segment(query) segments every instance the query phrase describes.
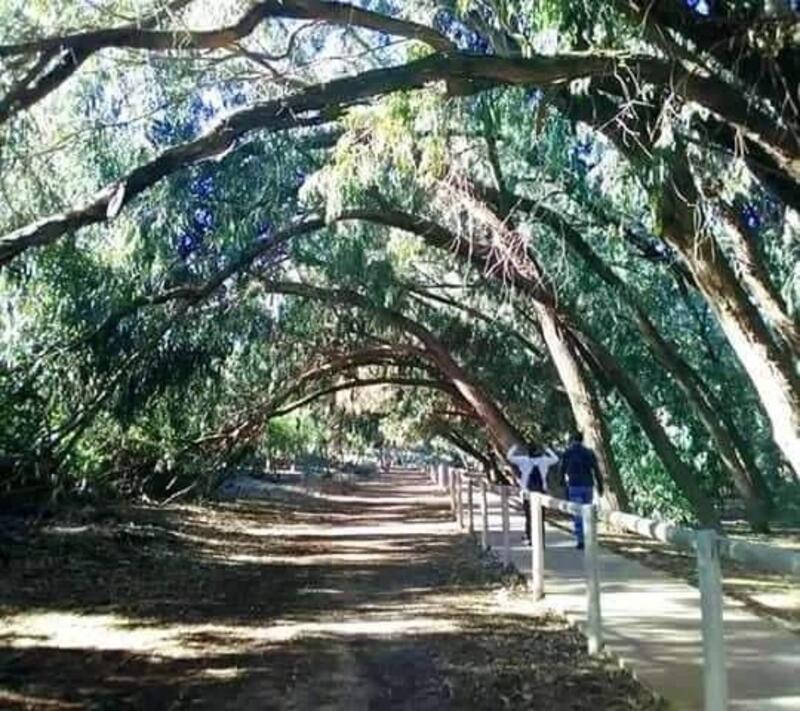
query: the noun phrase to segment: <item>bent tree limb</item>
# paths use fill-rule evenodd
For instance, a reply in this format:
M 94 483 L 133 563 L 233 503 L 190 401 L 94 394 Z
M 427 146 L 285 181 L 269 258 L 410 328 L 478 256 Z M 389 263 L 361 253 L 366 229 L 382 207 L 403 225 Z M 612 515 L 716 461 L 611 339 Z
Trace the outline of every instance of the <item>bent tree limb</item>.
M 28 109 L 64 83 L 94 54 L 109 48 L 144 50 L 153 52 L 213 50 L 230 47 L 251 34 L 265 20 L 274 18 L 311 19 L 337 24 L 354 25 L 424 42 L 437 51 L 453 52 L 456 48 L 448 39 L 432 28 L 337 2 L 321 2 L 317 0 L 290 0 L 261 2 L 254 5 L 233 25 L 207 31 L 175 30 L 155 30 L 151 29 L 162 16 L 178 12 L 194 0 L 174 0 L 169 6 L 137 24 L 52 37 L 0 46 L 0 58 L 38 53 L 40 59 L 32 70 L 15 84 L 0 101 L 0 125 L 18 113 Z
M 127 304 L 108 315 L 101 324 L 89 334 L 78 339 L 71 347 L 76 346 L 110 332 L 123 320 L 143 309 L 180 300 L 195 305 L 209 297 L 229 279 L 248 269 L 256 259 L 272 252 L 296 237 L 322 229 L 326 224 L 321 218 L 311 217 L 289 226 L 275 233 L 270 239 L 257 241 L 247 248 L 242 253 L 201 283 L 183 285 L 152 294 L 144 294 L 133 299 Z
M 777 343 L 764 320 L 717 243 L 712 231 L 697 226 L 707 224 L 704 208 L 684 148 L 678 144 L 665 168 L 665 176 L 660 185 L 660 225 L 662 238 L 679 254 L 689 270 L 699 291 L 711 309 L 728 341 L 751 381 L 772 426 L 773 439 L 796 476 L 800 480 L 800 380 L 795 369 L 791 352 L 781 343 Z M 641 144 L 646 136 L 653 135 L 646 115 L 627 109 L 622 111 L 618 105 L 602 95 L 594 94 L 590 100 L 573 98 L 568 112 L 572 118 L 598 127 L 634 165 L 647 171 L 653 166 L 648 146 Z M 642 138 L 639 143 L 627 139 L 631 132 Z
M 212 50 L 227 47 L 248 36 L 265 20 L 275 18 L 320 20 L 337 24 L 354 25 L 425 42 L 437 50 L 450 51 L 455 49 L 455 45 L 438 31 L 427 26 L 363 9 L 355 5 L 317 0 L 267 0 L 255 3 L 235 24 L 215 29 L 202 31 L 182 30 L 153 30 L 144 25 L 131 25 L 50 37 L 11 44 L 0 45 L 0 58 L 56 50 L 97 52 L 108 48 L 145 50 L 159 52 L 179 50 Z M 193 0 L 179 0 L 176 10 Z
M 728 261 L 723 256 L 711 235 L 696 233 L 696 215 L 691 206 L 700 203 L 688 166 L 682 156 L 673 165 L 672 175 L 665 190 L 662 214 L 664 238 L 679 250 L 693 274 L 701 292 L 716 315 L 719 324 L 753 384 L 772 425 L 773 437 L 796 476 L 800 480 L 800 384 L 791 353 L 783 344 L 775 341 L 760 313 L 749 297 Z
M 280 282 L 262 279 L 262 283 L 268 291 L 313 299 L 328 304 L 340 304 L 368 310 L 417 339 L 424 347 L 430 358 L 484 423 L 492 438 L 503 451 L 507 451 L 511 446 L 523 444 L 524 439 L 503 414 L 498 406 L 483 388 L 455 360 L 446 347 L 430 330 L 400 313 L 374 304 L 356 292 L 343 289 L 328 289 L 295 282 Z
M 614 508 L 627 509 L 628 502 L 610 445 L 610 439 L 599 404 L 580 364 L 566 341 L 564 333 L 551 315 L 555 303 L 553 294 L 546 289 L 543 280 L 529 277 L 516 270 L 508 275 L 509 280 L 529 297 L 537 308 L 537 316 L 551 326 L 544 334 L 548 350 L 569 398 L 578 427 L 582 428 L 591 446 L 595 449 L 608 485 L 606 495 L 607 503 Z M 347 210 L 337 219 L 344 220 L 358 219 L 404 230 L 419 236 L 431 246 L 457 254 L 464 262 L 497 279 L 501 278 L 493 268 L 495 259 L 492 250 L 481 241 L 470 243 L 458 237 L 437 223 L 396 210 L 385 208 L 378 210 Z
M 604 497 L 612 509 L 629 510 L 629 500 L 614 456 L 607 422 L 595 390 L 573 348 L 562 323 L 555 310 L 538 301 L 534 301 L 533 307 L 549 352 L 569 399 L 578 428 L 584 435 L 589 445 L 595 452 L 604 478 L 608 485 Z
M 775 287 L 760 254 L 753 235 L 739 212 L 731 205 L 721 201 L 719 206 L 723 219 L 729 228 L 729 236 L 733 251 L 734 263 L 744 285 L 771 327 L 792 351 L 795 357 L 800 357 L 800 328 L 795 318 L 790 315 L 783 297 Z
M 0 58 L 17 54 L 39 53 L 39 57 L 32 69 L 18 81 L 14 82 L 6 94 L 0 100 L 0 126 L 15 115 L 30 108 L 68 80 L 98 49 L 89 47 L 71 47 L 59 42 L 59 38 L 55 38 L 44 47 L 34 46 L 20 52 L 8 51 L 7 56 L 2 53 L 4 48 L 0 46 Z M 195 0 L 174 0 L 164 8 L 141 20 L 138 24 L 119 29 L 123 31 L 145 31 L 156 24 L 161 18 L 178 12 Z
M 768 489 L 734 423 L 725 420 L 724 408 L 691 365 L 679 353 L 676 346 L 661 334 L 629 285 L 612 270 L 572 224 L 560 214 L 543 205 L 523 197 L 515 196 L 514 203 L 516 208 L 531 213 L 536 221 L 547 226 L 578 254 L 592 271 L 614 291 L 627 307 L 635 324 L 652 353 L 685 395 L 713 441 L 716 449 L 745 505 L 748 519 L 755 530 L 766 530 L 771 501 Z M 632 397 L 626 398 L 632 406 L 641 409 L 641 398 L 628 385 L 628 390 Z M 608 377 L 620 384 L 620 379 L 613 374 L 619 369 L 605 367 Z M 604 353 L 604 363 L 609 364 L 610 354 Z M 665 450 L 665 456 L 672 457 L 673 453 Z M 653 431 L 654 436 L 659 439 L 661 433 Z
M 610 442 L 610 434 L 604 413 L 594 387 L 573 345 L 569 340 L 559 303 L 558 293 L 545 271 L 530 252 L 512 245 L 502 257 L 514 280 L 533 299 L 533 307 L 548 351 L 569 400 L 576 424 L 597 456 L 606 483 L 605 500 L 612 509 L 628 509 L 628 499 Z M 516 229 L 510 210 L 512 196 L 508 195 L 501 202 L 509 207 L 505 210 L 479 197 L 471 195 L 463 200 L 467 209 L 475 213 L 478 220 L 483 215 L 487 216 L 486 226 L 494 233 L 494 240 L 499 244 L 518 243 L 515 233 Z M 498 161 L 494 167 L 499 184 L 503 185 Z M 471 193 L 480 196 L 480 187 L 473 185 Z M 537 286 L 533 291 L 527 291 L 531 285 Z M 473 242 L 468 248 L 476 249 Z
M 0 267 L 29 248 L 52 243 L 67 233 L 113 219 L 126 204 L 164 178 L 195 163 L 218 156 L 233 148 L 237 140 L 251 132 L 285 130 L 320 112 L 339 112 L 361 100 L 382 94 L 418 88 L 437 81 L 485 80 L 488 87 L 495 84 L 531 84 L 545 87 L 563 85 L 575 79 L 587 77 L 615 77 L 622 71 L 636 75 L 643 81 L 671 88 L 686 98 L 699 102 L 759 143 L 793 174 L 800 185 L 800 148 L 766 118 L 755 114 L 745 100 L 725 84 L 706 77 L 698 77 L 659 59 L 643 56 L 624 57 L 601 54 L 574 53 L 528 59 L 515 59 L 457 54 L 436 54 L 404 65 L 378 69 L 311 87 L 285 98 L 260 103 L 230 114 L 205 135 L 191 142 L 170 149 L 102 189 L 84 204 L 24 226 L 0 238 Z
M 668 474 L 688 499 L 699 519 L 715 523 L 718 517 L 708 497 L 699 489 L 692 471 L 682 460 L 635 382 L 629 378 L 612 381 L 618 388 L 663 463 Z M 575 355 L 575 334 L 588 337 L 578 325 L 573 315 L 565 312 L 563 302 L 558 302 L 557 309 L 552 300 L 552 294 L 543 294 L 542 280 L 533 280 L 521 273 L 512 273 L 508 277 L 518 289 L 532 300 L 543 328 L 546 326 L 556 332 L 548 343 L 552 358 L 557 356 L 565 369 L 562 378 L 566 387 L 585 382 L 585 375 L 581 377 L 582 369 L 574 373 L 567 366 L 583 367 Z M 479 243 L 470 245 L 460 240 L 439 225 L 401 212 L 384 209 L 378 211 L 347 211 L 340 219 L 361 219 L 400 228 L 417 234 L 433 246 L 451 250 L 486 273 L 490 273 L 490 251 Z M 593 398 L 592 389 L 582 390 L 572 394 L 577 404 L 583 402 L 579 398 Z M 622 371 L 611 353 L 604 351 L 610 361 L 606 363 L 613 372 Z M 609 435 L 598 429 L 596 433 L 598 440 Z M 570 354 L 570 358 L 560 358 L 562 348 Z M 585 426 L 582 418 L 578 425 Z
M 452 299 L 436 294 L 417 286 L 410 286 L 409 291 L 412 297 L 421 301 L 432 301 L 462 312 L 474 319 L 494 325 L 506 326 L 502 322 L 498 322 L 496 316 L 491 316 L 466 304 L 458 302 Z M 506 327 L 509 336 L 517 341 L 537 359 L 544 360 L 546 355 L 542 349 L 523 334 L 510 327 Z
M 387 373 L 369 378 L 358 378 L 347 372 L 356 360 L 362 365 L 384 365 L 380 359 L 371 364 L 368 358 L 364 358 L 366 352 L 344 354 L 339 365 L 328 370 L 324 368 L 308 369 L 292 379 L 288 387 L 252 405 L 212 433 L 206 433 L 188 443 L 183 452 L 193 449 L 206 450 L 225 450 L 254 440 L 260 435 L 269 420 L 286 415 L 323 397 L 339 392 L 365 387 L 385 385 L 428 388 L 442 392 L 460 402 L 458 394 L 451 384 L 440 377 L 438 372 L 432 372 L 431 377 L 422 377 Z M 328 378 L 340 378 L 334 382 L 322 384 Z M 316 389 L 304 392 L 305 388 L 314 385 Z M 399 352 L 405 347 L 397 346 Z
M 511 426 L 488 395 L 470 379 L 445 348 L 427 329 L 399 314 L 377 307 L 361 296 L 353 292 L 323 289 L 303 284 L 266 282 L 269 290 L 295 294 L 329 303 L 343 303 L 375 311 L 421 341 L 435 364 L 451 381 L 483 422 L 502 451 L 506 451 L 511 444 L 519 444 L 524 440 Z M 384 208 L 380 210 L 348 210 L 336 218 L 341 221 L 361 220 L 401 229 L 420 236 L 432 246 L 456 252 L 461 258 L 486 272 L 490 266 L 490 251 L 479 244 L 469 245 L 436 223 L 401 212 Z M 519 288 L 541 307 L 542 302 L 541 283 L 512 273 L 511 277 Z M 547 314 L 550 307 L 549 303 L 541 316 L 548 327 L 559 331 L 549 345 L 562 343 L 569 334 Z M 660 447 L 672 447 L 665 435 L 654 436 L 648 433 L 652 441 L 660 442 Z M 665 449 L 665 463 L 679 461 L 673 450 Z M 660 430 L 660 424 L 651 416 L 650 421 L 657 435 Z M 210 283 L 221 284 L 220 278 L 211 278 Z M 607 438 L 607 433 L 600 431 L 597 438 Z M 681 480 L 681 475 L 670 472 L 675 480 Z M 585 393 L 586 398 L 594 397 L 589 393 Z M 237 260 L 241 266 L 245 260 Z M 644 402 L 639 393 L 639 402 Z M 179 298 L 173 293 L 171 298 Z M 201 292 L 208 293 L 204 287 Z
M 613 355 L 599 343 L 591 341 L 586 328 L 580 324 L 578 317 L 554 291 L 550 302 L 558 305 L 551 306 L 536 300 L 534 306 L 542 328 L 543 334 L 553 356 L 565 387 L 573 390 L 569 398 L 581 408 L 575 412 L 579 425 L 593 427 L 586 436 L 608 443 L 610 439 L 605 419 L 591 383 L 584 372 L 578 350 L 571 339 L 577 338 L 583 345 L 590 341 L 603 360 L 604 369 L 638 420 L 669 475 L 683 493 L 701 523 L 717 525 L 719 518 L 710 500 L 699 486 L 691 468 L 684 463 L 637 384 L 617 362 Z M 545 280 L 545 270 L 533 256 L 529 255 L 528 259 L 535 269 L 540 283 Z
M 795 42 L 791 42 L 792 29 L 796 27 L 797 17 L 790 12 L 785 17 L 769 17 L 762 13 L 759 4 L 722 2 L 714 9 L 713 16 L 702 21 L 694 14 L 670 0 L 615 0 L 615 4 L 649 35 L 656 34 L 662 37 L 681 37 L 685 48 L 690 41 L 695 56 L 710 56 L 760 95 L 771 100 L 777 111 L 790 121 L 796 122 L 798 117 L 797 96 L 792 96 L 792 87 L 796 87 L 800 79 L 800 53 Z
M 451 384 L 441 380 L 421 378 L 383 376 L 374 378 L 354 379 L 339 382 L 315 391 L 297 400 L 270 411 L 267 415 L 267 419 L 272 419 L 286 415 L 323 397 L 343 391 L 366 387 L 389 385 L 439 390 L 451 395 L 455 394 Z

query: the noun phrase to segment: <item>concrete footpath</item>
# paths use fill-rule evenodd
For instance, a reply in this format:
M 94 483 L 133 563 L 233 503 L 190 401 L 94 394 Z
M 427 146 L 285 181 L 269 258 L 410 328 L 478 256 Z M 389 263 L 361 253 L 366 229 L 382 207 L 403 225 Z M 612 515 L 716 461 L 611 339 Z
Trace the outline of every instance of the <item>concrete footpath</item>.
M 603 632 L 606 649 L 624 661 L 640 680 L 679 709 L 703 709 L 702 643 L 700 632 L 700 599 L 698 590 L 678 579 L 601 548 L 600 569 Z M 724 612 L 727 653 L 730 708 L 751 711 L 773 711 L 800 710 L 800 637 L 770 621 L 752 614 L 739 602 L 726 598 Z M 545 598 L 536 605 L 565 614 L 581 624 L 585 623 L 586 601 L 583 567 L 583 551 L 576 551 L 574 538 L 562 530 L 547 525 L 545 559 Z M 512 562 L 519 571 L 529 577 L 531 568 L 531 550 L 523 544 L 524 516 L 512 503 L 511 516 Z M 500 496 L 489 493 L 489 541 L 499 555 L 502 551 Z M 481 533 L 480 496 L 476 486 L 474 523 L 479 542 Z M 469 520 L 465 512 L 465 526 Z

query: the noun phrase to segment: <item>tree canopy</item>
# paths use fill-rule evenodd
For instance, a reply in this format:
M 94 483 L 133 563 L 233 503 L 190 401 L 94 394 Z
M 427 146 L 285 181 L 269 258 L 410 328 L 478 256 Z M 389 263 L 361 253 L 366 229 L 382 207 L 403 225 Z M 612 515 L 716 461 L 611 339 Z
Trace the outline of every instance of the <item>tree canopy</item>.
M 715 525 L 732 501 L 759 531 L 800 499 L 800 331 L 796 304 L 800 290 L 800 7 L 787 0 L 578 0 L 460 0 L 333 2 L 318 0 L 107 0 L 85 3 L 9 1 L 0 6 L 0 486 L 3 496 L 96 492 L 165 497 L 185 487 L 209 486 L 218 471 L 249 458 L 354 452 L 385 444 L 438 443 L 478 462 L 491 477 L 502 476 L 502 455 L 512 444 L 556 444 L 577 427 L 597 453 L 608 483 L 607 505 Z

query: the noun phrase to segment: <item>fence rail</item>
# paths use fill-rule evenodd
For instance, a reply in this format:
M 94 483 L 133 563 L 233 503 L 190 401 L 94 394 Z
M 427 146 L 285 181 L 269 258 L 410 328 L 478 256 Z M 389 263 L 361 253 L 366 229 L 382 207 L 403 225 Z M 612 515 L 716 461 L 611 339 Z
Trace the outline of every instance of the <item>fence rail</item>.
M 602 588 L 599 571 L 598 521 L 648 539 L 661 541 L 692 552 L 696 555 L 701 603 L 701 629 L 703 642 L 705 706 L 706 711 L 722 711 L 728 708 L 727 678 L 725 664 L 722 579 L 720 565 L 721 557 L 777 573 L 800 577 L 800 553 L 771 546 L 740 541 L 721 536 L 715 530 L 696 530 L 620 512 L 603 510 L 595 504 L 579 504 L 538 493 L 529 495 L 531 510 L 531 588 L 534 601 L 545 596 L 545 552 L 543 534 L 543 509 L 555 510 L 582 517 L 585 537 L 584 562 L 587 591 L 587 646 L 590 654 L 597 654 L 603 647 L 601 603 Z M 480 486 L 481 544 L 484 550 L 489 548 L 489 518 L 488 491 L 499 495 L 501 504 L 502 549 L 501 558 L 505 565 L 511 564 L 509 486 L 490 485 L 473 473 L 440 464 L 429 470 L 431 478 L 441 488 L 449 492 L 453 513 L 460 528 L 464 529 L 463 487 L 466 479 L 468 487 L 467 501 L 470 533 L 474 533 L 473 488 L 477 482 Z

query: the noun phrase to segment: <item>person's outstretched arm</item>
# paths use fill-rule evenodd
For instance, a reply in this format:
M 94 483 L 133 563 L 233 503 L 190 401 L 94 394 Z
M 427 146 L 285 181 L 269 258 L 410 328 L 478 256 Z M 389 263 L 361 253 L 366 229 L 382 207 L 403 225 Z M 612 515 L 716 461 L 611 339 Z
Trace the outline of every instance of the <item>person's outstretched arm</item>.
M 545 451 L 545 453 L 542 457 L 543 462 L 547 467 L 553 466 L 559 463 L 559 458 L 557 454 L 552 450 L 549 446 Z
M 519 473 L 517 482 L 521 490 L 526 490 L 527 486 L 527 477 L 526 472 L 529 472 L 531 467 L 530 463 L 531 459 L 527 454 L 524 449 L 517 445 L 512 445 L 506 454 L 507 461 L 516 467 Z
M 523 448 L 518 445 L 512 445 L 506 454 L 506 459 L 512 464 L 518 466 L 525 463 L 529 458 Z

